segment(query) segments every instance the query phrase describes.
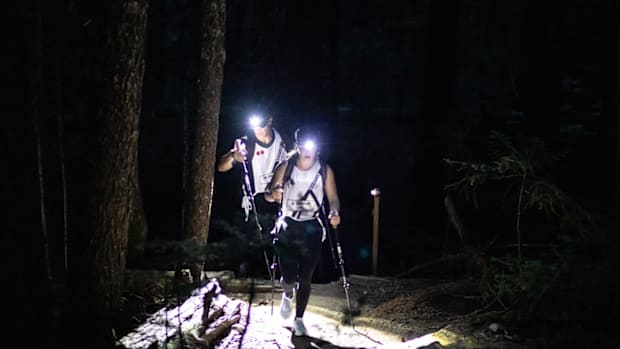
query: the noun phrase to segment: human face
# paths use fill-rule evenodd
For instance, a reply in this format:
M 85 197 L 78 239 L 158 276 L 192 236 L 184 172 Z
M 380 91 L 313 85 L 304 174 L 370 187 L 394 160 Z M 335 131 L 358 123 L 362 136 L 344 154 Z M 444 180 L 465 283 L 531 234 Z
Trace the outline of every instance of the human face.
M 303 141 L 298 145 L 299 149 L 298 148 L 299 152 L 301 158 L 307 160 L 314 160 L 316 157 L 318 153 L 318 148 L 316 144 L 313 140 L 308 139 Z
M 273 119 L 271 116 L 268 116 L 260 125 L 253 128 L 254 131 L 256 135 L 261 135 L 266 136 L 271 134 L 271 127 Z

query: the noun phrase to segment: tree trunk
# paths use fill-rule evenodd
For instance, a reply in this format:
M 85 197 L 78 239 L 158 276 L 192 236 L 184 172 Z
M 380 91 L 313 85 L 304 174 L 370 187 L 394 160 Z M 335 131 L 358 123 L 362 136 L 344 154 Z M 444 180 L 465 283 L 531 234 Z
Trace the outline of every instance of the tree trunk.
M 191 135 L 191 152 L 189 168 L 189 180 L 184 199 L 184 211 L 185 215 L 183 237 L 196 248 L 197 255 L 186 256 L 194 282 L 200 282 L 204 260 L 204 250 L 207 242 L 211 210 L 218 129 L 223 72 L 225 59 L 225 0 L 203 0 L 201 6 L 199 82 L 198 80 L 198 110 Z
M 615 104 L 617 115 L 615 129 L 616 129 L 615 148 L 615 172 L 614 181 L 615 187 L 613 209 L 611 212 L 615 212 L 614 217 L 615 215 L 614 230 L 616 232 L 620 232 L 620 215 L 617 214 L 620 212 L 620 36 L 616 35 L 617 46 L 616 47 L 616 59 L 618 64 L 615 71 L 616 87 Z M 614 2 L 615 6 L 614 11 L 616 15 L 616 33 L 620 35 L 620 5 L 616 2 Z
M 133 176 L 137 160 L 138 127 L 141 108 L 144 67 L 144 51 L 146 31 L 146 0 L 113 0 L 108 3 L 107 12 L 106 56 L 101 108 L 99 112 L 98 159 L 95 176 L 95 196 L 93 202 L 93 227 L 90 241 L 88 259 L 90 271 L 89 278 L 95 310 L 104 315 L 117 308 L 119 303 L 125 266 L 129 225 L 134 194 Z
M 128 235 L 127 262 L 140 265 L 144 255 L 144 249 L 147 237 L 148 229 L 148 223 L 146 219 L 143 203 L 138 161 L 135 161 L 132 172 L 131 185 L 134 189 L 129 227 Z
M 56 57 L 55 67 L 56 83 L 56 113 L 58 130 L 59 165 L 61 180 L 63 226 L 62 224 L 63 232 L 63 271 L 65 275 L 68 270 L 68 219 L 67 196 L 67 188 L 65 164 L 64 145 L 63 114 L 62 94 L 61 91 L 62 87 L 61 84 L 60 59 Z
M 43 163 L 43 150 L 40 127 L 41 101 L 42 97 L 43 73 L 43 37 L 41 11 L 41 5 L 40 1 L 34 1 L 34 37 L 32 50 L 34 59 L 30 82 L 31 90 L 31 101 L 30 105 L 33 122 L 36 146 L 38 183 L 42 239 L 42 250 L 44 257 L 43 261 L 44 265 L 46 278 L 49 283 L 52 279 L 49 248 L 49 242 L 47 218 L 44 178 Z

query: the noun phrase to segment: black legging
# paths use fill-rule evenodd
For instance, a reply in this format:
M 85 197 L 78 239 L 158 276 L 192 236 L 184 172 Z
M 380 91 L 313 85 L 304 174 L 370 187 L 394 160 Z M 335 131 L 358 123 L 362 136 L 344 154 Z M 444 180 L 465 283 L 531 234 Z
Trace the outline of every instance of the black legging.
M 298 222 L 286 217 L 286 226 L 279 231 L 278 236 L 277 250 L 279 257 L 279 261 L 281 276 L 281 283 L 284 290 L 289 296 L 296 282 L 298 283 L 296 301 L 296 317 L 303 317 L 310 296 L 312 276 L 319 262 L 321 255 L 322 233 L 323 235 L 322 227 L 318 220 L 313 220 L 302 222 Z
M 264 197 L 264 193 L 256 194 L 254 198 L 259 218 L 259 222 L 262 228 L 262 232 L 268 236 L 274 226 L 280 208 L 278 203 L 272 202 L 267 202 Z M 254 223 L 254 217 L 251 217 L 253 225 Z M 271 244 L 271 241 L 268 242 Z

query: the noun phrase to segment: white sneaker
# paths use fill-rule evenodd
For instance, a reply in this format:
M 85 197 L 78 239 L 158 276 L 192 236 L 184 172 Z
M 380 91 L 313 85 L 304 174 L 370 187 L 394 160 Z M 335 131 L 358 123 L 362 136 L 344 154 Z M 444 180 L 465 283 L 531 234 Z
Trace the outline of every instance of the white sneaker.
M 282 298 L 280 308 L 280 314 L 283 319 L 287 319 L 291 316 L 292 312 L 292 307 L 291 303 L 292 301 L 292 297 L 290 298 L 287 297 L 283 291 L 282 296 Z
M 294 323 L 294 332 L 295 336 L 307 336 L 308 334 L 308 332 L 306 328 L 302 318 L 295 318 Z

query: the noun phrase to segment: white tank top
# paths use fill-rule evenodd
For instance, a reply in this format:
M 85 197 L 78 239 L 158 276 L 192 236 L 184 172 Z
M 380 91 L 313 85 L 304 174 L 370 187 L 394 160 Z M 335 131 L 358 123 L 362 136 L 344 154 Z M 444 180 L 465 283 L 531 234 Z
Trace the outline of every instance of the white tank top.
M 296 221 L 307 221 L 316 218 L 319 214 L 320 206 L 324 197 L 324 186 L 323 179 L 320 173 L 321 166 L 318 159 L 313 166 L 307 170 L 301 170 L 294 165 L 291 175 L 291 180 L 285 183 L 282 201 L 282 216 L 291 218 Z M 309 192 L 311 188 L 311 195 Z
M 262 146 L 259 142 L 256 142 L 251 164 L 254 181 L 254 187 L 255 193 L 252 194 L 264 193 L 266 187 L 270 182 L 277 164 L 286 158 L 286 151 L 282 144 L 283 144 L 282 139 L 278 132 L 273 128 L 273 141 L 266 147 Z

